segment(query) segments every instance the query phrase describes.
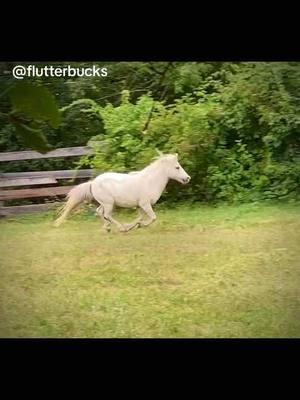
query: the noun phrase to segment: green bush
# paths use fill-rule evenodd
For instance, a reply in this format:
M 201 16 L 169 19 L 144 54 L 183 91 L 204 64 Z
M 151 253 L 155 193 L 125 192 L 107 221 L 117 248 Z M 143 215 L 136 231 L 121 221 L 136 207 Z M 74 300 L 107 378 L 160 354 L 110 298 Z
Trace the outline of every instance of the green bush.
M 285 198 L 299 195 L 299 163 L 296 156 L 300 146 L 298 131 L 299 127 L 298 104 L 287 90 L 281 65 L 247 64 L 232 70 L 218 71 L 209 76 L 191 93 L 183 96 L 172 104 L 156 101 L 149 95 L 142 96 L 135 102 L 130 102 L 130 92 L 124 91 L 120 105 L 95 106 L 93 110 L 101 118 L 104 128 L 103 133 L 94 137 L 89 143 L 94 147 L 95 153 L 92 157 L 84 158 L 81 162 L 91 166 L 99 172 L 106 170 L 125 171 L 142 168 L 150 162 L 156 154 L 155 149 L 165 152 L 178 152 L 183 166 L 192 177 L 191 184 L 183 190 L 178 190 L 177 184 L 171 184 L 165 197 L 171 200 L 244 202 L 264 199 Z M 146 132 L 142 131 L 152 109 L 151 120 Z

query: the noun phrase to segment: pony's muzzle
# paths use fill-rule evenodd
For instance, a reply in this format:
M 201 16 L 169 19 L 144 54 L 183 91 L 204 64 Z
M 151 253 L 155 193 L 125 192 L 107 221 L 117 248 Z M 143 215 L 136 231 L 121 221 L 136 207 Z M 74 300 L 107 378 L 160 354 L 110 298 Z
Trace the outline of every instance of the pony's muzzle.
M 183 179 L 183 183 L 186 184 L 191 180 L 191 177 L 190 176 L 186 176 L 188 177 Z

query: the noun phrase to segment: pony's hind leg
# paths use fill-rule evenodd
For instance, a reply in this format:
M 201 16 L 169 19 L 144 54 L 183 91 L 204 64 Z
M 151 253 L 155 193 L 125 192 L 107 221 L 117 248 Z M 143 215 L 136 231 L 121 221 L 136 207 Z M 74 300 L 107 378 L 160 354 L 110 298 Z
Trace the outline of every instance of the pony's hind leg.
M 126 232 L 127 230 L 123 225 L 112 217 L 113 205 L 114 204 L 103 204 L 103 215 L 104 219 L 110 223 L 114 223 L 119 229 L 122 232 Z
M 112 231 L 111 230 L 111 222 L 104 217 L 104 209 L 103 205 L 101 205 L 97 208 L 96 212 L 101 218 L 102 219 L 104 223 L 103 228 L 108 232 Z

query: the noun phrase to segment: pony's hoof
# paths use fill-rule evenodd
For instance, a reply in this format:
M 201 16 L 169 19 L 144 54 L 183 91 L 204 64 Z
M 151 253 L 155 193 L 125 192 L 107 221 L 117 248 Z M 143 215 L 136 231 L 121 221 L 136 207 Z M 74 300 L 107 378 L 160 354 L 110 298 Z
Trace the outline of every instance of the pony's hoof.
M 140 222 L 139 224 L 138 222 L 136 225 L 132 227 L 132 230 L 135 230 L 140 228 L 141 226 Z

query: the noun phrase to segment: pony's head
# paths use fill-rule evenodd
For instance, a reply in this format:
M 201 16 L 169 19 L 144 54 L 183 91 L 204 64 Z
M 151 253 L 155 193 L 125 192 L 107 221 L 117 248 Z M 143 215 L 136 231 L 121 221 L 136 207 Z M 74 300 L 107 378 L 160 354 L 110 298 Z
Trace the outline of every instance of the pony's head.
M 162 155 L 159 159 L 162 164 L 163 165 L 169 179 L 175 180 L 181 183 L 182 184 L 187 184 L 191 179 L 191 178 L 182 167 L 179 162 L 178 159 L 178 154 L 176 153 L 177 154 L 172 154 Z

